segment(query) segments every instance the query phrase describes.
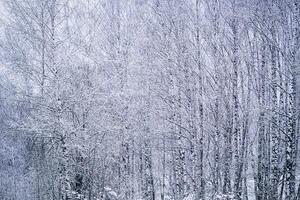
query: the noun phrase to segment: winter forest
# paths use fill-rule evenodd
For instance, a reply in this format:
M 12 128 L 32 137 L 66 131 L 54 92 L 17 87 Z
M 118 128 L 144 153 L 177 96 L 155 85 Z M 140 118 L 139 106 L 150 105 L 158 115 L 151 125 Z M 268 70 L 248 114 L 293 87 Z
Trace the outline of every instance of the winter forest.
M 300 133 L 300 0 L 0 0 L 0 200 L 234 200 L 300 200 Z

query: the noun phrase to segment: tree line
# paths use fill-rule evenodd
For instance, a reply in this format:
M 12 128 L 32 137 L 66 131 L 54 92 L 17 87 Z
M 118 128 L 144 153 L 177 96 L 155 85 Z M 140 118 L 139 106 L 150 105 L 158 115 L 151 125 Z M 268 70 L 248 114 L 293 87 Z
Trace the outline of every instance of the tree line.
M 0 137 L 0 199 L 9 200 L 178 200 L 230 199 L 245 200 L 300 200 L 299 157 L 298 151 L 300 100 L 300 2 L 296 0 L 80 0 L 0 0 L 2 11 L 0 34 Z

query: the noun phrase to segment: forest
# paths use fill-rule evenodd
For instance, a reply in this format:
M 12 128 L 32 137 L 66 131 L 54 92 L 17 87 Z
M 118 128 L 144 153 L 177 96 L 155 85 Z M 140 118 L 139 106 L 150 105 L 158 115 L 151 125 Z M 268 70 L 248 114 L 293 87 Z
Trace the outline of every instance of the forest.
M 0 0 L 0 200 L 300 200 L 300 119 L 300 0 Z

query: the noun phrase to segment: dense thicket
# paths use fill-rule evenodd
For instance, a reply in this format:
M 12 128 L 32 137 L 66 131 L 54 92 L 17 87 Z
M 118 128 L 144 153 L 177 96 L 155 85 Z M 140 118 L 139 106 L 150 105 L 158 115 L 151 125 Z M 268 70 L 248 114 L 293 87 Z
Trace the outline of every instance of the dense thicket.
M 300 100 L 300 0 L 90 0 L 0 0 L 1 13 L 0 54 L 0 199 L 9 200 L 185 200 L 249 199 L 266 200 L 300 200 L 300 189 L 298 151 Z

